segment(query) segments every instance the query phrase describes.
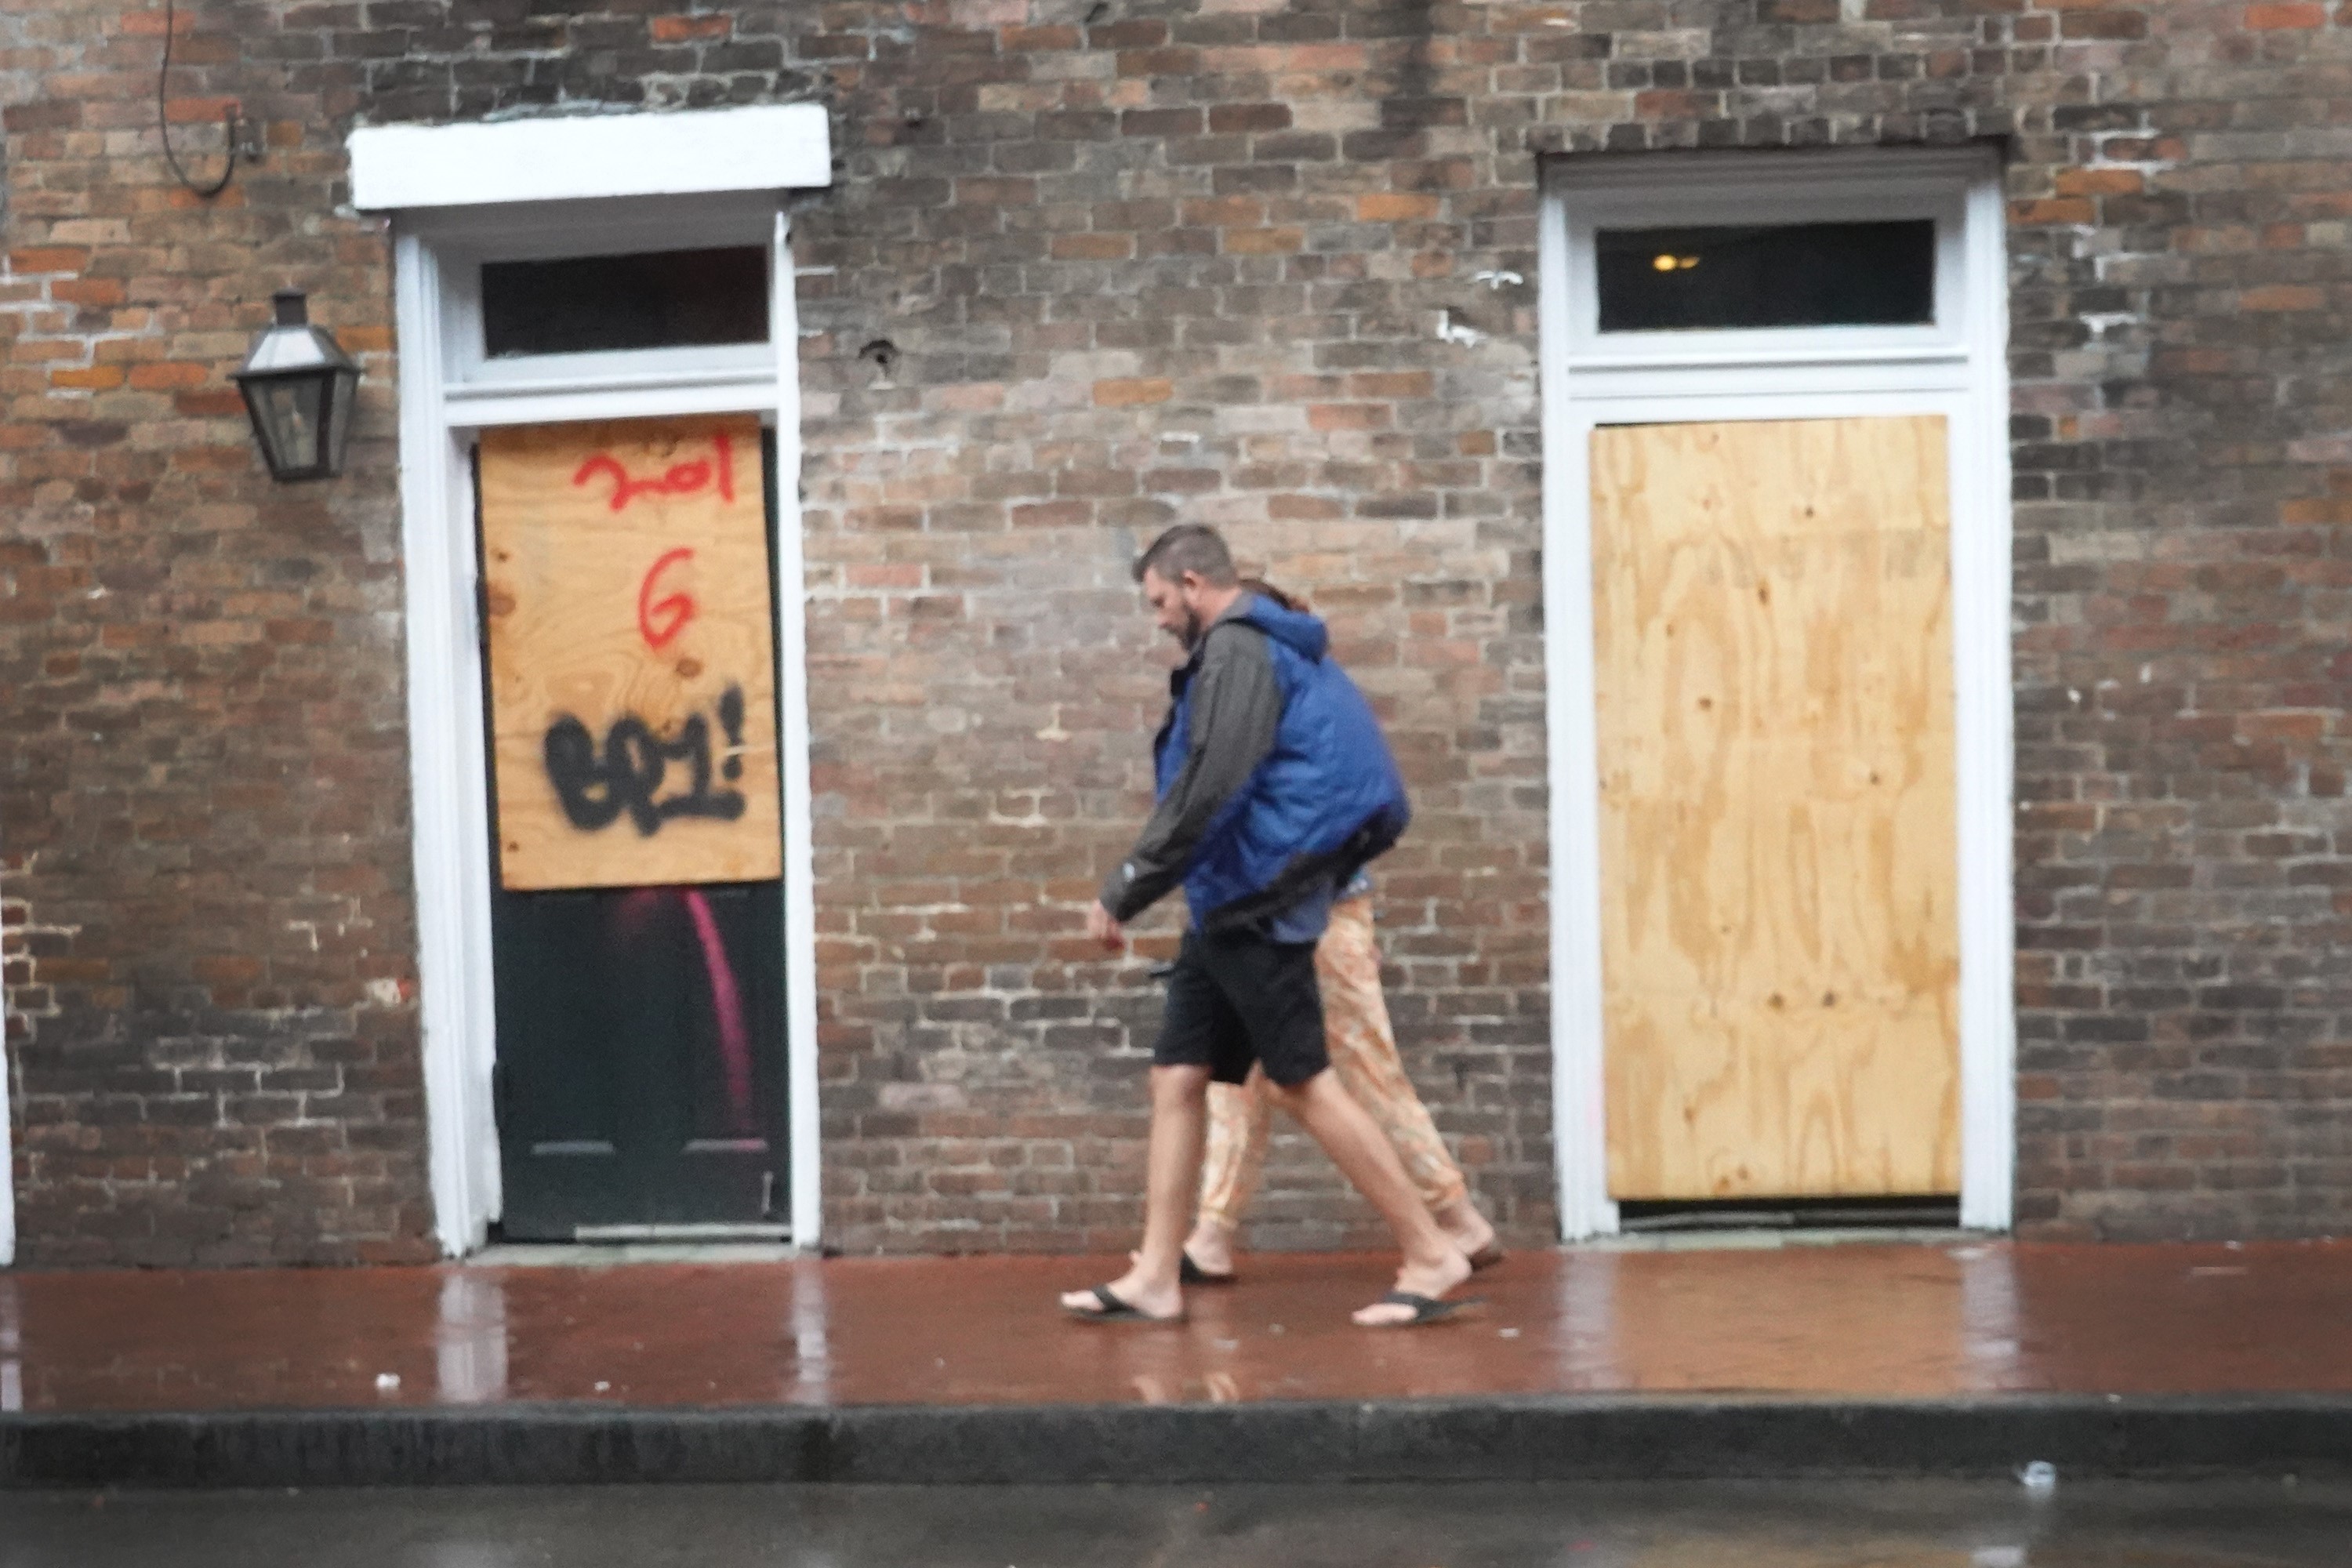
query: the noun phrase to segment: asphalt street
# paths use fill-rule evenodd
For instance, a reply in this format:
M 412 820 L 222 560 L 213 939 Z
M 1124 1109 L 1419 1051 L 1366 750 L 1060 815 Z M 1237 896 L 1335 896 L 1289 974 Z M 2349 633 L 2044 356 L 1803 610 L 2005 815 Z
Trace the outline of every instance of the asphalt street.
M 1920 1483 L 1099 1488 L 678 1487 L 275 1492 L 0 1492 L 0 1568 L 2342 1568 L 2352 1562 L 2352 1487 L 2266 1483 L 2068 1483 L 2038 1499 L 2018 1484 Z

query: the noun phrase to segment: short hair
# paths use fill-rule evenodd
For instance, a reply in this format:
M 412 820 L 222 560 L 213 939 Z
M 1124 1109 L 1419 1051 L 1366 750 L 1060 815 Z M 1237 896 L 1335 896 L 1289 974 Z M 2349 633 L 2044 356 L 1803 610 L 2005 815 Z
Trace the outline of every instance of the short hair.
M 1150 546 L 1133 565 L 1133 578 L 1139 584 L 1147 572 L 1154 572 L 1169 583 L 1178 583 L 1186 572 L 1216 587 L 1233 586 L 1238 582 L 1238 574 L 1227 543 L 1213 527 L 1197 523 L 1180 523 L 1166 529 Z
M 1304 601 L 1261 578 L 1254 577 L 1242 577 L 1238 584 L 1246 592 L 1266 598 L 1283 609 L 1294 612 L 1304 612 L 1308 608 Z

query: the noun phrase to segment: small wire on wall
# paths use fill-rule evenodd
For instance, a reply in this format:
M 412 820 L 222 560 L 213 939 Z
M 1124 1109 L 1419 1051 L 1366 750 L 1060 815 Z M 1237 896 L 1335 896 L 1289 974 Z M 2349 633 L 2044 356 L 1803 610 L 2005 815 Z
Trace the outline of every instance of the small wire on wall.
M 182 166 L 172 141 L 169 108 L 169 83 L 175 31 L 175 0 L 165 0 L 163 50 L 157 93 L 159 129 L 164 159 L 169 169 L 181 184 L 203 200 L 214 199 L 225 192 L 234 178 L 246 127 L 237 106 L 232 104 L 224 112 L 225 146 L 223 165 L 217 179 L 206 184 L 193 179 Z

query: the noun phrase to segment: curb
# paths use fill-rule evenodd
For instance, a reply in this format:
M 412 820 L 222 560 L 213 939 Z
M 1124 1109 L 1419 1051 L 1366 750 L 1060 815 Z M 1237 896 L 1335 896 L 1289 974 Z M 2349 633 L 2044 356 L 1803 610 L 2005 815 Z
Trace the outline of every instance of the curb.
M 2006 1476 L 2032 1458 L 2053 1462 L 2063 1476 L 2310 1475 L 2352 1472 L 2352 1395 L 2143 1396 L 1995 1395 L 1962 1399 L 1865 1402 L 1758 1397 L 1635 1396 L 1175 1405 L 901 1406 L 659 1409 L 548 1405 L 466 1408 L 14 1415 L 0 1417 L 0 1488 L 120 1486 L 203 1488 L 772 1482 L 912 1484 L 1154 1482 L 1171 1483 L 1766 1479 L 1788 1477 Z

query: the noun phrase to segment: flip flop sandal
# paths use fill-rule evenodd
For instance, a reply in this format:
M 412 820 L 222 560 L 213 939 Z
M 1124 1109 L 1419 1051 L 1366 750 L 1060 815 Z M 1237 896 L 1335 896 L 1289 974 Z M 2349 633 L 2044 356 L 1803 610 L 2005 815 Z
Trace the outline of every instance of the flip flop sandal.
M 1099 1305 L 1099 1310 L 1091 1310 L 1063 1305 L 1063 1310 L 1073 1319 L 1091 1322 L 1139 1322 L 1160 1324 L 1172 1324 L 1183 1321 L 1183 1313 L 1162 1317 L 1147 1313 L 1122 1300 L 1107 1287 L 1097 1286 L 1090 1290 Z
M 1382 1296 L 1375 1305 L 1402 1305 L 1412 1309 L 1412 1316 L 1405 1320 L 1360 1326 L 1381 1329 L 1400 1329 L 1422 1326 L 1441 1321 L 1467 1308 L 1482 1304 L 1485 1298 L 1437 1299 L 1412 1292 L 1391 1290 Z
M 1237 1274 L 1232 1268 L 1222 1272 L 1212 1272 L 1202 1268 L 1186 1253 L 1180 1254 L 1180 1282 L 1185 1285 L 1209 1287 L 1222 1287 L 1234 1285 Z
M 1467 1259 L 1474 1272 L 1486 1270 L 1501 1263 L 1507 1255 L 1499 1245 L 1490 1243 L 1476 1253 L 1468 1255 Z

